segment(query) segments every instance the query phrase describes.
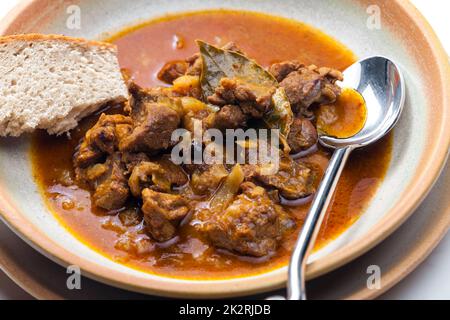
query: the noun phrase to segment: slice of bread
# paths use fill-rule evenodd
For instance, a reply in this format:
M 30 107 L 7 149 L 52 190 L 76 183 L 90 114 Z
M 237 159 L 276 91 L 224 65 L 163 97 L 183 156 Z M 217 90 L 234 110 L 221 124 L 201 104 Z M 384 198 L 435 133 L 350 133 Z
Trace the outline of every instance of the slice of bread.
M 128 97 L 128 91 L 120 70 L 117 55 L 117 47 L 111 44 L 55 35 L 26 34 L 0 37 L 0 136 L 18 136 L 23 133 L 32 131 L 37 128 L 45 129 L 51 134 L 61 134 L 75 127 L 80 119 L 96 110 L 104 104 L 111 101 L 120 102 L 125 101 Z

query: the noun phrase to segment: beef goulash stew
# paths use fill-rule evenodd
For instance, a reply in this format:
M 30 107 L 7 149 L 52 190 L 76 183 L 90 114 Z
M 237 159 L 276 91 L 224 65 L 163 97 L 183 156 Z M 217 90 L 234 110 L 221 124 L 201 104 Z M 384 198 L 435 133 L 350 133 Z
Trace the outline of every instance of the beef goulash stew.
M 289 255 L 315 192 L 332 152 L 318 145 L 318 135 L 323 132 L 337 136 L 352 136 L 365 122 L 365 104 L 358 94 L 337 84 L 343 77 L 342 71 L 356 60 L 354 55 L 342 45 L 313 28 L 293 21 L 249 12 L 211 11 L 177 15 L 156 20 L 118 34 L 111 41 L 118 45 L 119 57 L 129 88 L 131 99 L 122 105 L 109 105 L 96 114 L 84 120 L 69 136 L 51 137 L 44 133 L 34 135 L 32 151 L 34 171 L 48 204 L 60 220 L 74 235 L 99 252 L 119 262 L 145 271 L 173 277 L 212 279 L 242 276 L 264 272 L 287 264 Z M 215 129 L 225 133 L 227 129 L 278 128 L 281 136 L 275 150 L 279 158 L 279 169 L 271 174 L 264 173 L 262 165 L 246 163 L 176 164 L 170 155 L 176 144 L 171 134 L 181 127 L 192 133 L 196 122 L 203 129 Z M 389 137 L 367 150 L 355 152 L 345 170 L 318 238 L 317 249 L 336 237 L 358 219 L 384 175 L 390 159 L 391 141 Z M 250 141 L 232 141 L 246 152 L 262 140 Z M 209 142 L 191 144 L 192 149 L 206 149 Z

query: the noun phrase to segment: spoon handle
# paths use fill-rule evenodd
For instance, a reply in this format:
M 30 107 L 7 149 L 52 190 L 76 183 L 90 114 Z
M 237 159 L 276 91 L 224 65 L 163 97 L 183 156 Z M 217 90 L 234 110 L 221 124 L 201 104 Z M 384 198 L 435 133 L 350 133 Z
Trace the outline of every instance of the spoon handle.
M 316 237 L 320 229 L 321 224 L 333 195 L 338 181 L 349 155 L 353 149 L 349 147 L 344 147 L 335 150 L 316 193 L 297 241 L 290 261 L 288 275 L 289 276 L 287 298 L 289 300 L 306 300 L 305 277 L 306 262 L 310 252 L 314 245 Z

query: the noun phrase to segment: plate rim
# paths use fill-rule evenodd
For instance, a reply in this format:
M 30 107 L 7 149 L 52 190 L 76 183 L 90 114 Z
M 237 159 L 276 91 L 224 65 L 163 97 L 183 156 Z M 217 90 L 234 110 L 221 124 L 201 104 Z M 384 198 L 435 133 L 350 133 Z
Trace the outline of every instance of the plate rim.
M 128 275 L 88 261 L 66 250 L 45 235 L 24 218 L 0 186 L 0 217 L 8 226 L 12 230 L 34 248 L 54 261 L 64 266 L 74 264 L 79 265 L 86 275 L 98 281 L 125 289 L 145 293 L 176 297 L 227 297 L 251 294 L 283 287 L 287 277 L 285 267 L 259 275 L 242 278 L 232 278 L 224 280 L 183 280 L 165 277 L 159 277 L 145 278 Z M 307 278 L 312 279 L 339 267 L 345 264 L 371 249 L 389 235 L 409 217 L 428 194 L 441 172 L 447 159 L 450 142 L 450 127 L 441 126 L 438 136 L 438 142 L 433 145 L 433 160 L 421 165 L 423 169 L 418 177 L 406 187 L 405 194 L 400 195 L 401 199 L 396 204 L 368 233 L 364 241 L 349 244 L 327 256 L 308 265 Z M 430 25 L 414 6 L 408 0 L 393 0 L 392 3 L 421 29 L 439 71 L 438 77 L 442 86 L 440 94 L 442 100 L 436 101 L 443 106 L 443 122 L 450 123 L 450 68 L 446 53 Z M 31 16 L 35 13 L 38 6 L 49 2 L 45 0 L 25 0 L 17 5 L 0 24 L 0 34 L 5 34 L 15 22 Z M 180 283 L 189 283 L 189 286 L 180 286 Z
M 446 210 L 441 210 L 438 219 L 434 219 L 434 227 L 430 227 L 434 232 L 425 233 L 425 238 L 421 238 L 421 243 L 416 245 L 413 250 L 410 250 L 407 256 L 400 258 L 399 263 L 390 268 L 387 272 L 383 271 L 383 285 L 381 290 L 370 290 L 367 288 L 360 290 L 356 290 L 344 298 L 347 299 L 355 300 L 370 299 L 374 299 L 382 295 L 408 275 L 425 260 L 445 235 L 450 228 L 450 205 L 448 205 Z M 0 269 L 15 283 L 34 298 L 41 300 L 58 300 L 65 299 L 65 297 L 49 289 L 46 285 L 39 282 L 34 279 L 27 274 L 26 270 L 22 270 L 20 263 L 8 256 L 0 244 Z M 450 176 L 450 163 L 447 163 L 446 169 L 441 175 L 445 175 Z M 444 201 L 450 204 L 450 199 L 448 196 Z M 54 263 L 50 259 L 47 263 Z M 18 241 L 23 241 L 20 237 Z

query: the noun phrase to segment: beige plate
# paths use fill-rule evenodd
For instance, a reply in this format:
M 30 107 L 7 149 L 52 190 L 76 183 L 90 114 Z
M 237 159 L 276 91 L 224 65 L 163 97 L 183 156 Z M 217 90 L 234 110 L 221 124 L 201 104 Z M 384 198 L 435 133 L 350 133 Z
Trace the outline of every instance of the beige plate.
M 236 9 L 255 10 L 296 19 L 315 26 L 344 43 L 359 56 L 384 55 L 399 63 L 404 72 L 407 88 L 406 108 L 394 133 L 393 159 L 385 179 L 362 217 L 337 239 L 313 255 L 308 263 L 307 276 L 311 278 L 324 274 L 358 257 L 387 237 L 404 222 L 425 197 L 438 177 L 447 157 L 450 141 L 450 69 L 445 52 L 430 27 L 416 9 L 406 1 L 362 0 L 300 0 L 259 0 L 256 8 L 253 1 L 227 0 L 182 0 L 164 1 L 133 0 L 133 6 L 122 0 L 84 0 L 72 1 L 26 0 L 0 26 L 0 34 L 27 32 L 57 33 L 94 39 L 99 39 L 132 24 L 169 13 L 221 7 Z M 255 276 L 227 280 L 199 281 L 172 279 L 146 273 L 118 264 L 102 256 L 80 242 L 63 228 L 45 206 L 32 178 L 28 153 L 29 139 L 25 137 L 21 139 L 0 139 L 0 217 L 22 238 L 46 256 L 63 265 L 75 264 L 81 267 L 85 275 L 108 284 L 139 292 L 171 296 L 205 297 L 234 296 L 254 293 L 282 287 L 286 280 L 286 267 Z M 81 14 L 81 29 L 68 28 L 67 20 L 70 14 L 77 11 L 76 7 L 68 8 L 75 3 L 79 6 Z M 379 13 L 381 29 L 372 23 Z
M 415 212 L 412 217 L 385 241 L 364 255 L 348 264 L 326 275 L 313 280 L 308 283 L 308 288 L 311 299 L 372 299 L 377 297 L 394 285 L 413 270 L 418 264 L 424 260 L 445 234 L 450 222 L 450 200 L 447 195 L 450 188 L 450 165 L 447 163 L 447 167 L 430 194 Z M 38 299 L 133 299 L 152 298 L 134 293 L 110 287 L 88 279 L 82 279 L 82 291 L 68 291 L 65 286 L 67 275 L 64 269 L 42 256 L 27 245 L 11 232 L 0 221 L 0 268 L 5 272 L 20 286 L 26 291 Z M 368 265 L 379 265 L 382 271 L 382 288 L 378 290 L 368 290 L 365 285 L 367 277 L 366 270 Z M 257 297 L 261 298 L 273 294 L 283 294 L 283 292 L 276 292 Z

